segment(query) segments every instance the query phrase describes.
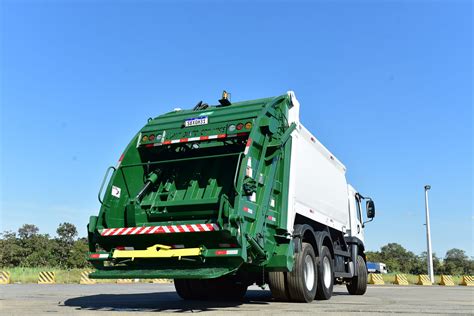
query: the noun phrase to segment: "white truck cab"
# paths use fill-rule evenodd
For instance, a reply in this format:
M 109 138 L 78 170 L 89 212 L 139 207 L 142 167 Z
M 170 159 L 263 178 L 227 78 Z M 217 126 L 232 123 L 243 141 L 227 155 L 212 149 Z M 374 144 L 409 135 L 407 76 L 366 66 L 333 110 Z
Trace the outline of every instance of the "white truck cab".
M 363 219 L 362 210 L 361 197 L 357 191 L 350 185 L 348 185 L 349 214 L 349 219 L 350 223 L 349 226 L 349 230 L 345 232 L 349 236 L 358 238 L 363 244 L 364 240 Z

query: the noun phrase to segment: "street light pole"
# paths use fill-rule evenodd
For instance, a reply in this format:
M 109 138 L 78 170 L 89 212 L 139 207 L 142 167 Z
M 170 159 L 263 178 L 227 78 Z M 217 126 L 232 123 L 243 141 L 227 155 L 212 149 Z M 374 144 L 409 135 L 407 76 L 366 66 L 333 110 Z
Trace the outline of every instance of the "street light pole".
M 430 228 L 430 218 L 429 211 L 428 196 L 428 192 L 431 188 L 431 186 L 429 185 L 425 185 L 424 190 L 425 188 L 425 201 L 426 223 L 427 245 L 427 260 L 428 272 L 431 282 L 434 283 L 433 258 L 432 257 L 431 237 Z

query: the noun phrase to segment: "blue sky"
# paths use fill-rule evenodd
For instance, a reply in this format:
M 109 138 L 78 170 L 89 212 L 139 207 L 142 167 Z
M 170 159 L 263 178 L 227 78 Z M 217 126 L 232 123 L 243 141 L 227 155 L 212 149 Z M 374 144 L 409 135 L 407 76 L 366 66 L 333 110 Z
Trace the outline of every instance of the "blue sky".
M 170 2 L 148 1 L 4 1 L 0 3 L 1 59 L 0 63 L 1 83 L 1 230 L 16 230 L 22 223 L 35 223 L 41 232 L 53 234 L 58 224 L 65 221 L 75 223 L 83 236 L 88 217 L 98 212 L 97 192 L 106 168 L 115 163 L 133 134 L 144 125 L 148 117 L 158 115 L 175 107 L 190 108 L 200 100 L 215 104 L 223 89 L 231 90 L 233 101 L 279 95 L 294 89 L 302 105 L 301 120 L 348 168 L 347 179 L 362 193 L 372 196 L 376 200 L 377 217 L 366 229 L 367 248 L 374 250 L 389 242 L 397 242 L 416 253 L 425 250 L 423 185 L 431 183 L 430 199 L 434 251 L 440 256 L 455 246 L 473 256 L 473 115 L 472 4 L 468 1 L 411 1 L 229 2 L 183 2 L 178 6 Z

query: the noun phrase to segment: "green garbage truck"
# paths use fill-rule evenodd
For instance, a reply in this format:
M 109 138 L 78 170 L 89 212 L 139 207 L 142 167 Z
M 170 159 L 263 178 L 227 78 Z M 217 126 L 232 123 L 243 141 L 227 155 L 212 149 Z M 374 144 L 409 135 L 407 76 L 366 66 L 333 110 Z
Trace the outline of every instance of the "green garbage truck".
M 96 269 L 89 277 L 99 279 L 150 278 L 172 278 L 178 295 L 184 299 L 241 299 L 251 284 L 268 285 L 275 300 L 309 302 L 315 299 L 325 300 L 331 297 L 334 284 L 345 284 L 350 295 L 363 295 L 368 284 L 364 242 L 364 224 L 374 218 L 375 208 L 372 199 L 357 192 L 346 180 L 346 167 L 300 123 L 300 104 L 292 91 L 280 96 L 233 103 L 226 91 L 215 106 L 200 102 L 190 110 L 177 109 L 149 120 L 144 127 L 133 137 L 121 156 L 117 165 L 108 168 L 99 192 L 100 210 L 97 216 L 91 216 L 88 224 L 89 260 Z

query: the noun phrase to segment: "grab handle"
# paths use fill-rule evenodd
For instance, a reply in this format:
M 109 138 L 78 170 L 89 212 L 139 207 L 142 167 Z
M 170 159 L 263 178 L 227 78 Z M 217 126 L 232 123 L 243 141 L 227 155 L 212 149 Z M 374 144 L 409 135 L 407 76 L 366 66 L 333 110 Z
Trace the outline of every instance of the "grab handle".
M 103 188 L 106 181 L 108 177 L 110 170 L 113 170 L 112 176 L 114 172 L 115 174 L 116 168 L 114 166 L 110 166 L 107 170 L 103 179 L 98 195 L 98 199 L 101 204 L 101 205 L 105 205 L 104 204 L 101 197 Z M 105 206 L 107 206 L 106 204 Z

